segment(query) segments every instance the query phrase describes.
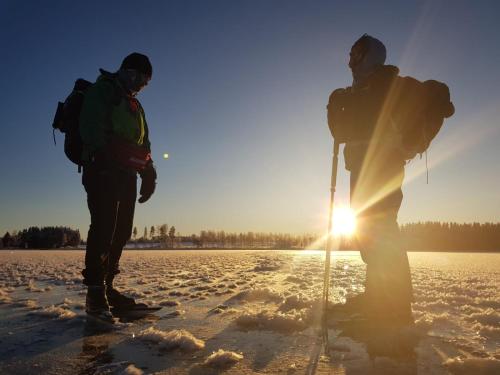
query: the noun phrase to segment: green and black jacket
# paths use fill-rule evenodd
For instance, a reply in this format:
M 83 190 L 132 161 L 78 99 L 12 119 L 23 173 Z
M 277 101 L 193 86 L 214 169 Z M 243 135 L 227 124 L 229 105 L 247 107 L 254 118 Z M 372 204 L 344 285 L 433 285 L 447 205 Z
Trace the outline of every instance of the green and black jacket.
M 86 92 L 79 120 L 80 132 L 83 144 L 82 160 L 89 163 L 97 153 L 106 152 L 106 147 L 112 137 L 118 137 L 135 145 L 142 147 L 150 151 L 150 144 L 147 124 L 144 111 L 139 101 L 134 97 L 128 95 L 115 74 L 100 69 L 101 74 L 96 81 Z

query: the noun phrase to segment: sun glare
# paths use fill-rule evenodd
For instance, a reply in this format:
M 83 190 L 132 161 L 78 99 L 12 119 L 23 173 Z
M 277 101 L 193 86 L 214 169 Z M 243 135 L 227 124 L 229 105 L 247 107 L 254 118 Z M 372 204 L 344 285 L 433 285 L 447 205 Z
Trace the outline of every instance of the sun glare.
M 333 222 L 332 234 L 338 236 L 350 236 L 354 234 L 356 227 L 356 219 L 355 212 L 351 208 L 347 207 L 335 207 L 332 218 Z

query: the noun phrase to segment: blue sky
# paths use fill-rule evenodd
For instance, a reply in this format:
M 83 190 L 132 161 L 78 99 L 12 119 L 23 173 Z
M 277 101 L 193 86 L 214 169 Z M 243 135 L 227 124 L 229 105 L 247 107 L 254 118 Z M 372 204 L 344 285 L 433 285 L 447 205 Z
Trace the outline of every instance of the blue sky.
M 154 67 L 153 81 L 139 97 L 146 111 L 159 178 L 157 192 L 149 202 L 137 206 L 135 222 L 139 229 L 164 222 L 187 234 L 204 229 L 223 229 L 228 231 L 321 232 L 326 227 L 332 140 L 326 125 L 325 105 L 331 90 L 351 84 L 347 62 L 350 45 L 365 32 L 382 40 L 388 48 L 388 63 L 399 65 L 402 75 L 412 75 L 419 79 L 438 79 L 449 84 L 457 114 L 448 120 L 429 150 L 430 182 L 426 184 L 424 160 L 415 159 L 408 167 L 400 222 L 439 220 L 466 222 L 498 221 L 500 206 L 499 148 L 500 60 L 498 20 L 499 5 L 493 1 L 360 1 L 354 2 L 318 1 L 224 1 L 72 2 L 0 1 L 0 39 L 3 51 L 0 64 L 2 68 L 0 160 L 0 232 L 36 225 L 66 225 L 79 228 L 85 236 L 89 219 L 81 177 L 62 152 L 63 137 L 57 133 L 58 145 L 53 145 L 51 124 L 57 101 L 65 98 L 77 77 L 95 80 L 99 68 L 115 71 L 126 54 L 135 51 L 148 54 Z M 348 201 L 348 174 L 342 167 L 339 173 L 338 200 Z M 160 158 L 165 151 L 171 155 L 167 161 Z

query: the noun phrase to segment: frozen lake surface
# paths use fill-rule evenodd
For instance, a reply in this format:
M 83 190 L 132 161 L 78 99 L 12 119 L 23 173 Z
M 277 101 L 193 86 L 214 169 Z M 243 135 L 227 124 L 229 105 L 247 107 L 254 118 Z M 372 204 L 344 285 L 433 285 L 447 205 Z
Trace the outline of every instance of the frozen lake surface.
M 134 322 L 119 322 L 112 330 L 99 327 L 85 318 L 84 307 L 85 290 L 80 280 L 84 251 L 4 251 L 0 252 L 0 374 L 11 374 L 270 374 L 500 374 L 500 254 L 444 253 L 409 253 L 416 299 L 413 309 L 416 326 L 412 331 L 393 335 L 381 333 L 364 338 L 341 335 L 334 325 L 330 331 L 331 353 L 325 357 L 318 335 L 320 300 L 322 291 L 324 252 L 307 251 L 125 251 L 121 263 L 122 272 L 116 279 L 118 288 L 144 302 L 164 306 L 161 311 Z M 364 266 L 357 252 L 342 252 L 333 254 L 332 275 L 332 300 L 338 302 L 363 290 Z

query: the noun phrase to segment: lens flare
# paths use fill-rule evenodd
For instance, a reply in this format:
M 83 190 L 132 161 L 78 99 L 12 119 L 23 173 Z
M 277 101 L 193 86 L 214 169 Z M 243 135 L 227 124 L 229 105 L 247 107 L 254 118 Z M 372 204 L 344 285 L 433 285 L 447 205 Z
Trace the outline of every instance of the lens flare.
M 332 220 L 333 227 L 332 230 L 332 234 L 336 236 L 350 236 L 354 234 L 356 227 L 356 217 L 355 213 L 351 208 L 347 207 L 336 207 L 334 210 Z

